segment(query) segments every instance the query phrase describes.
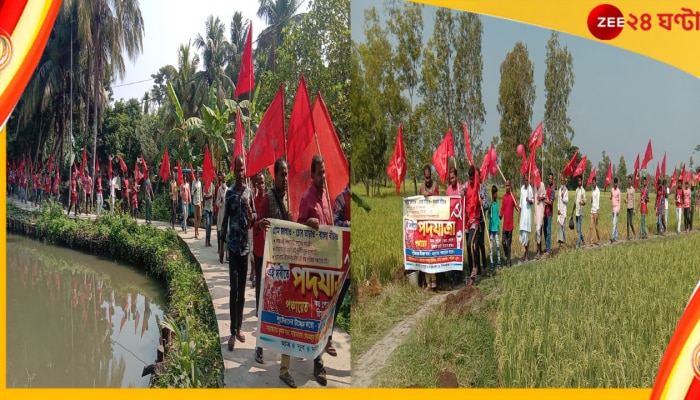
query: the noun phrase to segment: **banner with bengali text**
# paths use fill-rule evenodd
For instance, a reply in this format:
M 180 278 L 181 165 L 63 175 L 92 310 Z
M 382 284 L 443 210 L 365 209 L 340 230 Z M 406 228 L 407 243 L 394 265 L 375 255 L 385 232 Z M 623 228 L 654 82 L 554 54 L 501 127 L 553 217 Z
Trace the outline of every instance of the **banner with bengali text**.
M 316 231 L 302 224 L 274 219 L 270 219 L 271 225 L 267 233 L 263 261 L 263 270 L 261 286 L 257 346 L 269 349 L 292 356 L 304 358 L 314 358 L 322 352 L 331 332 L 335 306 L 344 281 L 348 277 L 350 258 L 349 254 L 350 238 L 350 229 L 323 225 Z
M 404 208 L 403 215 L 405 270 L 418 270 L 430 273 L 436 273 L 454 270 L 462 271 L 463 266 L 463 207 L 462 197 L 436 196 L 415 196 L 404 199 Z

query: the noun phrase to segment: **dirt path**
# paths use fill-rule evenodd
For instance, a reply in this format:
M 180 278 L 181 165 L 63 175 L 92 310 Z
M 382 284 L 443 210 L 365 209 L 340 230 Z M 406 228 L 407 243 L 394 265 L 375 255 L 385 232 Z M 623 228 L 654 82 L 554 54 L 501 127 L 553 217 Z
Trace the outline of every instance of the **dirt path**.
M 365 353 L 358 361 L 353 368 L 352 373 L 352 386 L 356 388 L 365 388 L 369 387 L 375 375 L 385 367 L 387 361 L 396 348 L 401 345 L 406 336 L 410 333 L 417 320 L 422 318 L 438 306 L 444 302 L 447 297 L 451 292 L 444 292 L 436 295 L 429 299 L 417 312 L 398 323 L 380 340 Z

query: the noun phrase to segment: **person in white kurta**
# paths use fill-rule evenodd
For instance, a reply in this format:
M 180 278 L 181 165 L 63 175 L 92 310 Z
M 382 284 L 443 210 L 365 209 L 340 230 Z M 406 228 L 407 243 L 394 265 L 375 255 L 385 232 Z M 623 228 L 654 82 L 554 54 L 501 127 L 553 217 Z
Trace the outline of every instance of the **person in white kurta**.
M 524 178 L 524 183 L 520 191 L 520 198 L 519 203 L 520 211 L 519 228 L 520 232 L 519 239 L 520 243 L 525 247 L 525 262 L 529 259 L 528 251 L 529 237 L 531 231 L 532 219 L 532 205 L 534 202 L 534 193 L 532 188 L 529 184 L 529 182 L 527 174 Z

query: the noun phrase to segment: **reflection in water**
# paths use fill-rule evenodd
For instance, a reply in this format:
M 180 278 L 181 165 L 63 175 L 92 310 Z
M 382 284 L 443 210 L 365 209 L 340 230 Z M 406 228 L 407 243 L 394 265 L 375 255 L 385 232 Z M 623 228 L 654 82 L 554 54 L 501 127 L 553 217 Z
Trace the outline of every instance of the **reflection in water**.
M 154 280 L 128 266 L 101 259 L 97 257 L 59 247 L 50 246 L 18 236 L 7 234 L 7 387 L 79 388 L 86 387 L 147 387 L 150 376 L 141 377 L 143 367 L 155 361 L 159 335 L 156 317 L 162 318 L 165 301 L 165 290 Z

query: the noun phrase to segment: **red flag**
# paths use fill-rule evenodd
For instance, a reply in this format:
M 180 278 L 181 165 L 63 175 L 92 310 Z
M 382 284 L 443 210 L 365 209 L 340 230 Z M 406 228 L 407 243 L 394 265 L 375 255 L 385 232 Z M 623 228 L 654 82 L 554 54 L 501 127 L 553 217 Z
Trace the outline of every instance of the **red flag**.
M 606 174 L 605 182 L 604 191 L 606 191 L 608 185 L 610 185 L 612 181 L 612 173 L 613 167 L 612 162 L 611 162 L 608 168 L 607 175 Z
M 126 173 L 128 169 L 124 161 L 121 156 L 119 156 L 119 160 L 120 168 L 123 172 L 124 173 Z
M 252 20 L 249 26 L 249 31 L 242 56 L 238 79 L 234 94 L 234 99 L 239 96 L 252 90 L 254 86 L 254 78 L 252 56 Z
M 100 170 L 99 161 L 97 158 L 95 161 L 95 169 L 96 175 L 99 175 Z
M 194 182 L 195 178 L 194 170 L 191 161 L 189 164 L 190 169 L 191 181 Z
M 139 162 L 138 158 L 135 162 L 134 171 L 134 185 L 138 185 L 142 179 L 143 178 L 143 174 L 139 171 Z
M 530 155 L 530 163 L 529 161 L 530 174 L 532 175 L 532 179 L 535 186 L 535 188 L 539 188 L 541 181 L 541 175 L 539 170 L 536 165 L 536 151 L 532 151 Z
M 406 172 L 406 162 L 402 131 L 402 125 L 399 125 L 395 147 L 388 167 L 387 168 L 387 173 L 396 186 L 396 194 L 400 193 L 401 183 L 404 181 Z
M 51 154 L 48 163 L 48 170 L 47 168 L 48 173 L 50 173 L 52 172 L 53 164 L 53 159 Z
M 531 135 L 531 136 L 529 140 L 528 147 L 531 151 L 539 147 L 543 144 L 543 125 L 541 121 L 537 126 L 536 128 Z
M 240 114 L 240 107 L 237 111 L 237 124 L 235 136 L 235 141 L 232 161 L 231 166 L 231 171 L 233 171 L 235 167 L 235 160 L 238 155 L 243 155 L 244 166 L 246 159 L 246 153 L 243 141 L 244 135 L 244 130 Z
M 463 126 L 464 138 L 466 150 L 466 154 L 469 161 L 470 165 L 475 166 L 473 159 L 471 150 L 468 136 L 468 132 L 466 124 L 466 122 L 463 122 Z
M 498 166 L 498 157 L 496 149 L 495 149 L 491 143 L 491 147 L 489 151 L 489 155 L 491 159 L 490 162 L 491 166 L 490 167 L 490 172 L 492 176 L 497 176 L 499 171 Z
M 141 158 L 141 164 L 143 168 L 144 177 L 148 172 L 148 168 L 147 164 L 145 160 L 145 156 L 144 158 L 142 153 Z
M 649 161 L 653 159 L 652 147 L 651 140 L 649 140 L 641 166 L 641 169 L 646 169 L 646 167 Z
M 177 164 L 177 171 L 178 169 L 177 176 L 177 185 L 180 186 L 184 183 L 184 179 L 180 162 L 178 159 Z
M 572 175 L 574 171 L 576 163 L 576 158 L 578 154 L 578 149 L 577 149 L 574 154 L 570 161 L 567 163 L 563 171 L 563 177 L 567 177 Z
M 14 170 L 16 170 L 16 163 L 14 157 L 12 160 L 12 165 L 11 163 L 12 167 L 10 167 Z
M 203 170 L 202 177 L 204 185 L 204 190 L 206 191 L 215 176 L 215 172 L 208 147 L 208 143 L 205 147 L 205 150 L 203 164 Z
M 638 153 L 634 166 L 634 182 L 633 184 L 635 189 L 638 188 L 639 184 L 640 177 L 639 162 L 639 155 Z
M 30 175 L 33 175 L 34 173 L 34 168 L 32 159 L 31 155 L 31 151 L 29 154 L 29 165 Z
M 659 178 L 660 174 L 660 170 L 658 162 L 657 163 L 655 179 L 655 187 L 658 187 Z
M 87 158 L 86 147 L 84 147 L 83 155 L 83 159 L 81 167 L 79 172 L 81 177 L 84 176 L 84 172 L 87 165 Z
M 255 137 L 251 144 L 246 162 L 246 166 L 247 176 L 251 177 L 261 171 L 266 167 L 272 165 L 276 160 L 285 155 L 286 151 L 284 124 L 285 113 L 284 108 L 284 93 L 283 84 L 280 84 L 277 94 L 265 112 L 256 132 Z
M 666 153 L 665 151 L 661 166 L 661 172 L 662 176 L 666 177 Z
M 671 189 L 675 187 L 677 182 L 676 181 L 677 170 L 678 169 L 674 168 L 674 172 L 672 177 L 671 178 L 670 184 L 669 188 Z
M 678 180 L 681 184 L 683 182 L 681 181 L 685 178 L 686 172 L 685 165 L 684 163 Z
M 525 152 L 523 149 L 523 153 L 521 156 L 521 165 L 520 174 L 521 176 L 526 174 L 529 170 L 529 160 L 528 156 L 526 156 Z
M 443 183 L 447 181 L 449 157 L 455 157 L 454 148 L 454 144 L 451 129 L 448 128 L 446 135 L 432 156 L 432 161 L 438 175 Z
M 586 159 L 587 155 L 584 155 L 583 157 L 578 164 L 574 171 L 572 175 L 575 177 L 580 175 L 584 173 L 585 172 L 586 164 Z
M 326 106 L 323 100 L 320 92 L 318 92 L 312 111 L 313 121 L 317 136 L 317 142 L 320 149 L 320 154 L 324 158 L 326 170 L 326 180 L 331 203 L 331 207 L 335 199 L 346 187 L 349 182 L 349 166 Z M 311 159 L 307 160 L 310 166 Z
M 289 189 L 290 212 L 297 214 L 299 208 L 300 200 L 304 192 L 308 187 L 311 181 L 311 158 L 317 151 L 314 134 L 315 130 L 310 101 L 305 80 L 302 75 L 297 89 L 289 123 L 287 143 L 288 147 L 289 181 Z
M 490 171 L 491 157 L 488 151 L 484 156 L 482 163 L 479 169 L 480 180 L 485 182 L 488 178 L 488 176 Z
M 110 159 L 108 163 L 108 178 L 110 181 L 113 177 L 112 164 L 112 160 Z
M 586 188 L 587 188 L 591 185 L 593 178 L 594 177 L 595 177 L 596 172 L 596 168 L 595 165 L 592 169 L 586 184 Z M 607 183 L 607 178 L 606 181 Z
M 163 181 L 167 182 L 170 172 L 170 168 L 171 170 L 169 159 L 168 148 L 166 147 L 165 151 L 164 151 L 160 169 L 159 174 Z

